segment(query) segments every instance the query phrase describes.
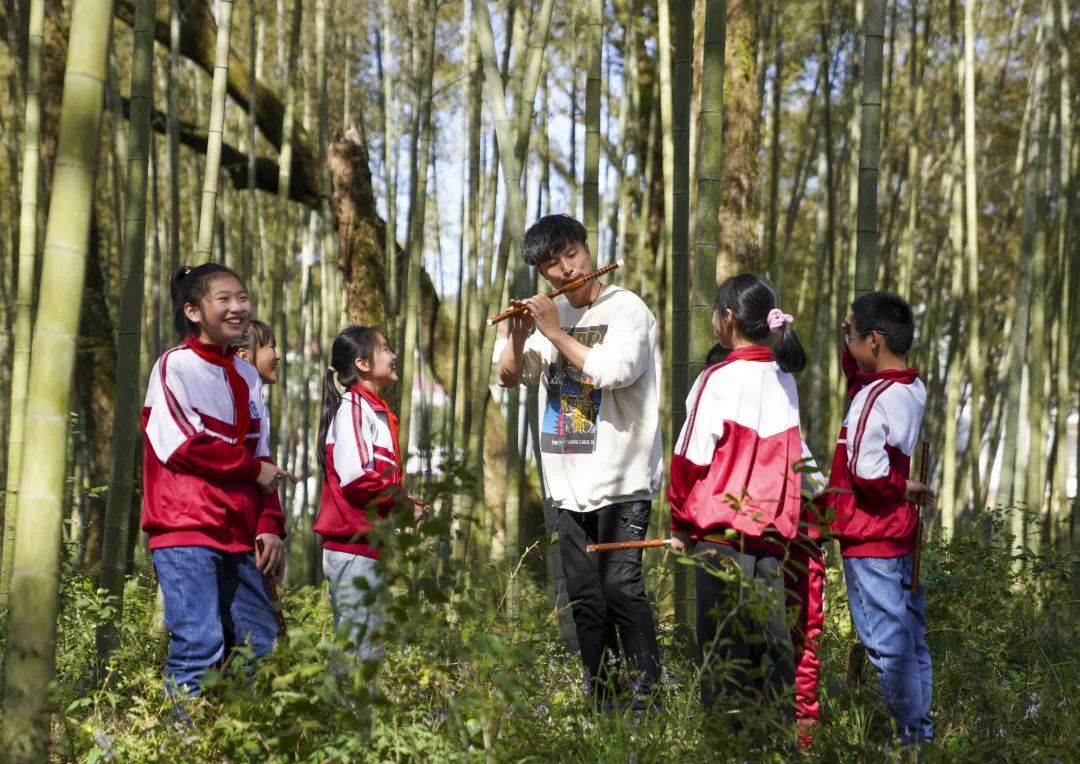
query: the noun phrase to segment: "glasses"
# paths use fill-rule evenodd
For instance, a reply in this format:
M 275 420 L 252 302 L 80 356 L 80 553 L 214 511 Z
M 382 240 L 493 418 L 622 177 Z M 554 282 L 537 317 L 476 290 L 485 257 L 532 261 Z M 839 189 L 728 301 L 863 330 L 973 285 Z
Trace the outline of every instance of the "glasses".
M 875 332 L 881 335 L 888 335 L 888 333 L 884 331 L 876 329 L 873 329 L 858 333 L 854 336 L 861 338 Z M 846 344 L 850 346 L 853 336 L 843 331 L 843 339 Z

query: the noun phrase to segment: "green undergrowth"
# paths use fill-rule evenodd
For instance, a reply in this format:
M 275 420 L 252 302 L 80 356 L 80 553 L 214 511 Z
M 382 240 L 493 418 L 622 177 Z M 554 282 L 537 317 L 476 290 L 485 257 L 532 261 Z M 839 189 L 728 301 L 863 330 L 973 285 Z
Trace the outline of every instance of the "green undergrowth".
M 890 730 L 872 669 L 864 666 L 862 682 L 845 682 L 845 658 L 853 640 L 837 569 L 830 569 L 822 663 L 823 720 L 808 751 L 798 751 L 793 730 L 776 707 L 755 708 L 739 736 L 731 735 L 725 716 L 705 718 L 698 701 L 694 665 L 678 646 L 672 619 L 660 620 L 665 677 L 654 707 L 638 718 L 629 709 L 594 715 L 583 700 L 580 662 L 559 642 L 557 617 L 547 592 L 518 568 L 516 574 L 495 566 L 463 568 L 448 559 L 448 528 L 436 520 L 416 532 L 392 534 L 386 656 L 380 665 L 355 666 L 340 678 L 327 668 L 334 645 L 326 591 L 308 587 L 284 591 L 289 639 L 260 662 L 238 652 L 224 672 L 211 675 L 205 696 L 176 710 L 164 697 L 160 675 L 166 651 L 165 637 L 151 634 L 155 594 L 144 580 L 129 581 L 121 625 L 122 647 L 108 666 L 94 673 L 95 624 L 115 616 L 86 580 L 68 574 L 63 582 L 54 695 L 53 758 L 60 761 L 174 762 L 529 761 L 860 761 L 913 760 L 912 752 L 883 753 Z M 935 668 L 933 716 L 938 739 L 920 753 L 923 761 L 1080 761 L 1079 652 L 1074 558 L 1061 555 L 1009 554 L 1005 544 L 979 543 L 973 533 L 943 543 L 931 537 L 925 546 L 923 576 L 928 589 L 929 640 Z M 656 565 L 650 572 L 653 591 L 670 591 L 671 565 Z

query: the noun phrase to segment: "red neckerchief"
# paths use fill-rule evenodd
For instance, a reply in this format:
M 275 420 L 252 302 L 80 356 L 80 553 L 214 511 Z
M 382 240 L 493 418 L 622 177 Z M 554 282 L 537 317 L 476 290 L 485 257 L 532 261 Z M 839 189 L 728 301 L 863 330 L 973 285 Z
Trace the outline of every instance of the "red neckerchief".
M 870 373 L 860 371 L 856 372 L 855 379 L 848 392 L 848 398 L 854 398 L 857 393 L 871 383 L 881 380 L 895 381 L 904 384 L 910 384 L 918 378 L 919 372 L 917 368 L 907 368 L 903 369 L 893 369 Z
M 397 416 L 391 411 L 387 403 L 379 396 L 360 383 L 356 383 L 348 389 L 366 400 L 376 412 L 383 411 L 386 415 L 391 434 L 397 468 L 402 469 L 402 462 L 399 441 L 399 425 Z
M 235 421 L 237 444 L 244 447 L 250 427 L 251 415 L 249 409 L 249 386 L 236 368 L 233 358 L 237 349 L 233 347 L 224 350 L 218 345 L 205 343 L 193 336 L 188 336 L 182 344 L 191 349 L 203 360 L 224 369 L 232 395 L 235 408 Z
M 771 348 L 764 346 L 749 346 L 731 350 L 725 359 L 724 363 L 741 360 L 747 361 L 770 362 L 774 360 L 774 355 Z

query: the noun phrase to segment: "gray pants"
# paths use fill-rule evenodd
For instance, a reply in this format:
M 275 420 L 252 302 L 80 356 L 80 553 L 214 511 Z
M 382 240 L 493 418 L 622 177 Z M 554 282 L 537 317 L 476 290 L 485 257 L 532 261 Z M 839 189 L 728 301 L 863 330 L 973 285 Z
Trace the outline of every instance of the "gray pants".
M 376 568 L 379 561 L 369 557 L 323 548 L 323 572 L 329 584 L 335 631 L 339 637 L 344 637 L 350 641 L 349 656 L 361 661 L 374 661 L 382 658 L 383 648 L 379 633 L 384 620 L 382 609 L 381 578 Z

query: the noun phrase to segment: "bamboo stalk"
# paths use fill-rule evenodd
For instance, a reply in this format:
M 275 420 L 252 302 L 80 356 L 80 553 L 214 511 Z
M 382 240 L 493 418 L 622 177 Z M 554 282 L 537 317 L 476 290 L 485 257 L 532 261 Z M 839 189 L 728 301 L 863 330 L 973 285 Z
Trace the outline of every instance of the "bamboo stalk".
M 29 7 L 27 74 L 25 96 L 23 149 L 18 252 L 18 273 L 14 317 L 6 480 L 5 487 L 2 560 L 0 564 L 0 607 L 8 602 L 13 565 L 18 502 L 25 431 L 25 415 L 27 402 L 30 359 L 35 266 L 37 259 L 37 227 L 40 159 L 42 60 L 44 37 L 44 0 L 32 0 Z
M 112 16 L 112 0 L 75 0 L 72 9 L 56 159 L 40 287 L 52 299 L 43 302 L 36 318 L 26 409 L 26 431 L 35 433 L 24 454 L 18 501 L 18 534 L 15 541 L 5 679 L 3 741 L 8 763 L 35 762 L 48 759 L 50 709 L 47 703 L 47 688 L 54 678 L 60 551 L 62 532 L 68 416 L 77 333 L 88 251 L 94 185 L 98 166 L 106 63 L 111 25 L 100 22 Z
M 233 0 L 218 0 L 217 36 L 206 159 L 203 184 L 196 258 L 201 261 L 210 261 L 213 257 L 213 239 L 215 231 L 216 203 L 219 187 L 221 155 L 225 115 L 225 96 L 228 73 L 229 49 Z
M 153 28 L 155 13 L 155 0 L 137 0 L 131 76 L 131 122 L 124 216 L 125 223 L 117 345 L 115 410 L 112 449 L 113 456 L 106 503 L 99 588 L 106 591 L 116 609 L 115 616 L 102 624 L 97 631 L 98 661 L 103 666 L 119 644 L 118 624 L 122 621 L 124 577 L 135 466 L 140 438 L 138 416 L 141 403 L 139 367 L 143 301 L 147 188 L 150 124 L 153 94 Z

